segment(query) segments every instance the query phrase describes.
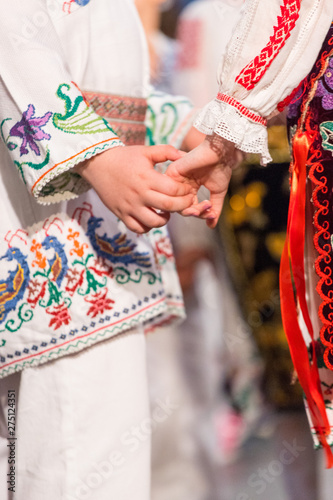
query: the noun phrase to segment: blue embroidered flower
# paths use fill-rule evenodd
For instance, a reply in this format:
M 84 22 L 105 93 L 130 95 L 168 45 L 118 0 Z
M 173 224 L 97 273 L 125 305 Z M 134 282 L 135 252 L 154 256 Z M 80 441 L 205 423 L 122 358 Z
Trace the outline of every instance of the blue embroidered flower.
M 52 112 L 47 112 L 43 117 L 35 117 L 35 107 L 31 104 L 29 104 L 27 110 L 22 114 L 22 119 L 13 126 L 10 131 L 10 137 L 18 137 L 22 139 L 22 143 L 20 147 L 20 156 L 29 153 L 28 146 L 38 156 L 40 156 L 40 150 L 35 141 L 48 140 L 52 137 L 41 129 L 48 123 L 52 115 Z M 9 149 L 13 149 L 13 143 L 8 143 L 7 145 Z

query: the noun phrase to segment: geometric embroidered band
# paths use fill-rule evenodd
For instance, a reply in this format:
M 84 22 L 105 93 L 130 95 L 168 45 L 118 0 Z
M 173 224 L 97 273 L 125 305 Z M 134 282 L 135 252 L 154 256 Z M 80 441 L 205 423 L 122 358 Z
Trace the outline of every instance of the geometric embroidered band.
M 106 119 L 113 130 L 122 142 L 127 145 L 144 145 L 146 134 L 145 120 L 147 108 L 147 100 L 143 98 L 139 98 L 109 94 L 98 92 L 84 91 L 83 96 L 87 103 L 97 114 Z
M 236 108 L 241 114 L 245 116 L 252 121 L 256 123 L 258 123 L 264 126 L 267 126 L 267 119 L 251 111 L 240 103 L 240 102 L 233 98 L 227 95 L 222 93 L 218 93 L 216 99 L 220 101 L 224 102 Z

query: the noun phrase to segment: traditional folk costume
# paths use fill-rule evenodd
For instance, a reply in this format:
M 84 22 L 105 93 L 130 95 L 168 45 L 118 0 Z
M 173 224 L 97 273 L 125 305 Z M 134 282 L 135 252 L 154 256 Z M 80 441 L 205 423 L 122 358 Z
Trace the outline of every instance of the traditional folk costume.
M 133 437 L 136 427 L 149 420 L 143 332 L 184 316 L 183 303 L 168 235 L 165 229 L 154 230 L 143 237 L 131 232 L 101 202 L 96 194 L 72 168 L 80 162 L 108 149 L 122 145 L 168 143 L 179 147 L 193 120 L 192 107 L 186 99 L 151 93 L 148 80 L 149 68 L 144 36 L 133 0 L 14 0 L 4 7 L 0 22 L 2 34 L 0 96 L 0 176 L 0 375 L 3 379 L 0 386 L 0 496 L 5 499 L 10 492 L 8 453 L 8 414 L 13 405 L 7 391 L 16 391 L 16 415 L 17 459 L 15 463 L 15 498 L 41 500 L 89 498 L 107 499 L 112 498 L 147 500 L 149 496 L 149 431 Z M 171 402 L 159 401 L 157 416 L 172 410 Z
M 304 391 L 315 442 L 325 448 L 328 466 L 333 467 L 333 456 L 329 446 L 333 443 L 332 390 L 333 386 L 332 327 L 332 241 L 332 180 L 328 170 L 333 164 L 330 144 L 332 119 L 331 73 L 332 33 L 327 34 L 333 17 L 333 2 L 322 0 L 278 0 L 270 2 L 268 10 L 265 2 L 258 0 L 248 0 L 245 4 L 244 14 L 236 29 L 218 73 L 220 88 L 217 96 L 203 111 L 197 123 L 198 129 L 207 134 L 215 133 L 235 143 L 241 151 L 260 154 L 262 165 L 271 160 L 267 147 L 266 119 L 292 102 L 291 113 L 293 156 L 290 201 L 287 238 L 282 256 L 280 273 L 281 307 L 284 325 L 297 374 Z M 310 71 L 310 76 L 300 85 Z M 311 67 L 319 57 L 311 73 Z
M 293 369 L 286 337 L 281 334 L 283 330 L 277 292 L 279 277 L 279 265 L 286 227 L 289 197 L 288 181 L 290 160 L 290 152 L 284 120 L 280 119 L 268 127 L 268 147 L 273 160 L 266 169 L 259 166 L 255 155 L 249 155 L 237 170 L 237 175 L 232 176 L 219 227 L 224 255 L 243 312 L 264 362 L 263 392 L 267 403 L 280 411 L 299 409 L 304 413 L 301 388 L 299 384 L 290 384 L 290 374 Z M 216 68 L 236 25 L 240 18 L 244 0 L 196 0 L 183 10 L 180 17 L 179 30 L 180 48 L 174 90 L 190 97 L 195 106 L 205 104 L 218 93 L 218 85 L 215 79 Z M 232 328 L 232 322 L 239 318 L 239 313 L 229 319 L 229 335 L 226 340 L 231 343 L 228 358 L 224 363 L 231 363 L 233 373 L 236 367 L 245 374 L 249 389 L 254 387 L 253 381 L 246 375 L 248 366 L 239 357 L 244 349 L 246 339 L 235 333 L 236 325 Z M 220 282 L 222 293 L 226 289 L 225 282 Z M 275 211 L 278 202 L 280 211 Z M 235 358 L 232 362 L 232 353 Z

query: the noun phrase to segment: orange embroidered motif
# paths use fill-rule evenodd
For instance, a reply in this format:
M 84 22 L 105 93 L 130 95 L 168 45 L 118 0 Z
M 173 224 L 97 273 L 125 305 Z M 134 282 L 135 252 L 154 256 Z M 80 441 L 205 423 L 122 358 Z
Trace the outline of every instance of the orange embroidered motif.
M 33 238 L 32 243 L 30 250 L 31 252 L 35 253 L 36 258 L 34 259 L 32 263 L 32 267 L 38 266 L 41 269 L 45 269 L 47 265 L 47 260 L 45 255 L 40 251 L 42 247 L 41 243 L 39 243 L 34 239 Z
M 73 232 L 73 228 L 69 228 L 69 233 L 67 237 L 67 240 L 73 240 L 73 247 L 70 251 L 70 255 L 73 255 L 74 253 L 79 257 L 83 257 L 84 253 L 84 250 L 88 248 L 88 245 L 85 243 L 80 244 L 79 240 L 77 239 L 80 235 L 81 234 L 77 231 Z

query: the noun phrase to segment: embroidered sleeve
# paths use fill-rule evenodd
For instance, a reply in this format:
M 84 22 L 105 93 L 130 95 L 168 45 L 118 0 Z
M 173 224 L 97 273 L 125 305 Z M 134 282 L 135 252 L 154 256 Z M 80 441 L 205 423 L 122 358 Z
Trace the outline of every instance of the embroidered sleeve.
M 174 96 L 158 91 L 152 91 L 148 98 L 148 107 L 146 117 L 146 125 L 147 129 L 146 142 L 148 145 L 163 144 L 170 144 L 177 148 L 180 147 L 186 135 L 193 123 L 197 112 L 193 107 L 192 103 L 186 98 L 181 96 Z
M 122 144 L 106 121 L 95 113 L 86 103 L 79 88 L 71 79 L 70 71 L 66 66 L 66 59 L 61 49 L 61 44 L 53 25 L 45 0 L 11 0 L 9 5 L 4 0 L 0 0 L 2 13 L 0 17 L 0 30 L 2 34 L 2 42 L 0 50 L 0 127 L 1 137 L 23 181 L 34 197 L 41 203 L 50 203 L 73 198 L 90 187 L 73 171 L 73 167 L 80 162 L 111 147 Z
M 215 133 L 235 143 L 239 149 L 245 152 L 258 153 L 261 157 L 261 163 L 265 164 L 271 160 L 267 145 L 266 119 L 274 113 L 279 103 L 284 100 L 307 74 L 311 69 L 333 18 L 333 2 L 329 0 L 270 0 L 268 9 L 266 2 L 259 0 L 247 0 L 244 13 L 236 28 L 218 72 L 219 91 L 215 99 L 204 108 L 195 124 L 200 131 L 207 134 Z

